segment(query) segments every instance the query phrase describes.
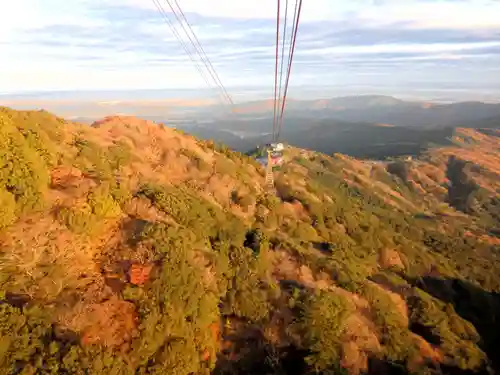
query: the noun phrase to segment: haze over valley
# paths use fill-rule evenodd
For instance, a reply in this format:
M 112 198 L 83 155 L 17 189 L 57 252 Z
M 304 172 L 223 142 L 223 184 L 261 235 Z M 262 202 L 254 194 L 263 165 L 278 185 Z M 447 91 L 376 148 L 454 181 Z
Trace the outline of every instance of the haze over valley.
M 475 128 L 497 128 L 500 120 L 500 103 L 475 101 L 447 103 L 432 101 L 410 101 L 382 95 L 359 95 L 313 100 L 288 100 L 285 126 L 281 134 L 282 140 L 295 146 L 328 153 L 340 152 L 359 157 L 381 158 L 400 155 L 414 155 L 426 149 L 431 144 L 446 144 L 456 128 L 464 127 Z M 121 115 L 131 115 L 181 129 L 200 138 L 225 144 L 237 151 L 246 152 L 257 145 L 270 142 L 273 110 L 272 100 L 241 102 L 228 107 L 209 99 L 189 99 L 125 100 L 91 101 L 78 101 L 74 99 L 64 99 L 64 94 L 52 94 L 44 94 L 42 100 L 36 96 L 25 99 L 16 98 L 9 102 L 14 108 L 46 108 L 75 121 L 90 124 L 106 116 Z M 116 93 L 112 93 L 116 97 L 121 97 Z

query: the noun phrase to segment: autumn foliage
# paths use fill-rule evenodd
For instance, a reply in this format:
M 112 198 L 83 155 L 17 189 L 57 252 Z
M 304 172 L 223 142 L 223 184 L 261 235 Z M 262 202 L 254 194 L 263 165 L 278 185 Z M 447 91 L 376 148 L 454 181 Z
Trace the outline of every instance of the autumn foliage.
M 285 164 L 275 177 L 277 194 L 267 191 L 264 170 L 247 156 L 148 121 L 112 116 L 90 127 L 67 122 L 43 111 L 16 111 L 0 107 L 0 374 L 15 374 L 325 374 L 350 373 L 491 374 L 500 371 L 498 358 L 500 290 L 498 171 L 495 154 L 498 150 L 498 133 L 487 135 L 467 129 L 456 130 L 455 146 L 431 149 L 414 160 L 365 161 L 338 154 L 330 156 L 291 147 L 285 150 Z

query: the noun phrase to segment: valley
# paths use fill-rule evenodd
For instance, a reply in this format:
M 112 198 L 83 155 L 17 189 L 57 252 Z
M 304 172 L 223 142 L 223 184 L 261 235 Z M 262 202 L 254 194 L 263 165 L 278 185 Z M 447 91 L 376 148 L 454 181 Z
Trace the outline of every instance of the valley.
M 388 96 L 376 95 L 359 95 L 315 100 L 291 100 L 287 107 L 287 113 L 281 138 L 284 142 L 300 147 L 330 154 L 338 152 L 361 158 L 377 158 L 382 159 L 410 154 L 417 155 L 433 145 L 447 145 L 456 128 L 498 128 L 500 121 L 500 103 L 466 102 L 444 103 L 437 102 L 407 101 Z M 231 107 L 217 105 L 210 102 L 192 99 L 181 100 L 111 101 L 105 106 L 90 101 L 60 102 L 53 100 L 37 101 L 33 99 L 29 102 L 18 102 L 17 108 L 32 108 L 42 104 L 46 108 L 53 108 L 58 115 L 72 114 L 73 121 L 89 124 L 105 116 L 130 113 L 140 118 L 180 129 L 199 138 L 224 144 L 239 152 L 246 152 L 261 144 L 268 143 L 272 126 L 272 103 L 268 101 L 258 101 L 238 103 Z

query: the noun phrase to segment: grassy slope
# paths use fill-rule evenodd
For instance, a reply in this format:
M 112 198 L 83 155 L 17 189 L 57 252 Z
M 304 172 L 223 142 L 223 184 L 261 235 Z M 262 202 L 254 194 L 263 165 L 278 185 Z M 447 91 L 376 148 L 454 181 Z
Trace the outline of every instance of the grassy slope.
M 44 112 L 18 112 L 3 108 L 0 112 L 1 171 L 0 178 L 1 221 L 0 284 L 0 369 L 6 373 L 33 373 L 42 368 L 49 373 L 153 373 L 288 373 L 287 367 L 325 373 L 341 366 L 351 373 L 366 371 L 383 374 L 397 367 L 428 372 L 439 363 L 445 371 L 480 370 L 495 364 L 496 331 L 490 328 L 500 304 L 495 294 L 500 290 L 497 232 L 498 222 L 498 138 L 465 129 L 459 131 L 453 146 L 433 150 L 414 162 L 367 163 L 338 154 L 332 157 L 291 148 L 286 152 L 287 164 L 276 178 L 278 197 L 265 193 L 264 172 L 252 159 L 155 124 L 131 118 L 108 118 L 91 127 L 70 123 Z M 449 158 L 458 155 L 460 163 Z

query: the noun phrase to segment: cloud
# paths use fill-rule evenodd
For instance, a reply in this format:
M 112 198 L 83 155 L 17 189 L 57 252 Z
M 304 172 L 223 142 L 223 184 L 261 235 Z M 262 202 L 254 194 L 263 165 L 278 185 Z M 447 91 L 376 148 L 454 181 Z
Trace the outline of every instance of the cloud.
M 382 1 L 386 4 L 386 8 L 383 13 L 375 6 L 362 7 L 358 13 L 358 17 L 377 24 L 388 24 L 396 22 L 403 22 L 414 28 L 460 29 L 477 30 L 482 30 L 487 29 L 498 30 L 500 26 L 500 18 L 497 16 L 500 12 L 500 3 L 494 0 L 447 1 Z
M 480 49 L 500 47 L 500 41 L 492 41 L 488 42 L 458 43 L 432 43 L 424 44 L 420 43 L 402 44 L 397 43 L 347 46 L 344 45 L 320 48 L 311 49 L 304 51 L 298 51 L 297 54 L 318 56 L 319 55 L 328 55 L 332 56 L 350 54 L 383 54 L 399 52 L 408 53 L 428 53 L 451 52 L 457 52 Z
M 291 88 L 310 85 L 386 85 L 390 83 L 409 88 L 408 83 L 417 81 L 453 84 L 461 88 L 475 82 L 500 85 L 500 2 L 493 0 L 452 1 L 392 0 L 306 0 L 304 5 L 292 74 Z M 35 0 L 18 0 L 2 14 L 0 22 L 0 53 L 8 58 L 0 59 L 0 92 L 51 89 L 93 89 L 206 87 L 203 79 L 150 0 L 49 0 L 42 2 Z M 178 0 L 221 79 L 228 88 L 272 86 L 275 48 L 275 2 L 263 0 L 229 2 L 221 0 Z M 181 27 L 169 13 L 180 33 Z
M 391 24 L 395 22 L 405 22 L 410 23 L 415 27 L 435 27 L 447 29 L 452 28 L 468 28 L 479 29 L 488 28 L 499 29 L 500 21 L 496 15 L 500 13 L 500 3 L 495 0 L 470 0 L 466 1 L 446 0 L 423 1 L 422 0 L 309 0 L 303 2 L 303 8 L 302 19 L 306 22 L 327 20 L 332 21 L 355 17 L 374 24 Z M 276 3 L 268 0 L 254 0 L 250 2 L 218 0 L 201 1 L 197 0 L 182 0 L 181 4 L 185 12 L 194 13 L 204 17 L 217 18 L 244 19 L 276 19 Z M 151 2 L 139 0 L 105 0 L 109 4 L 121 4 L 125 3 L 139 9 L 155 9 Z M 452 13 L 453 17 L 446 17 Z

